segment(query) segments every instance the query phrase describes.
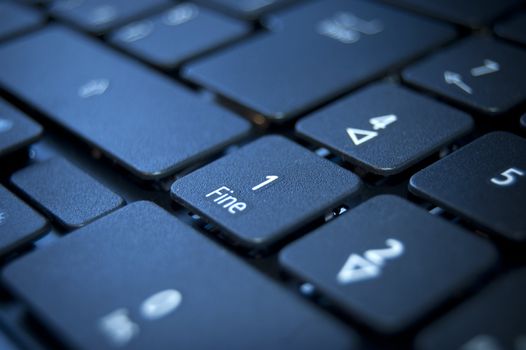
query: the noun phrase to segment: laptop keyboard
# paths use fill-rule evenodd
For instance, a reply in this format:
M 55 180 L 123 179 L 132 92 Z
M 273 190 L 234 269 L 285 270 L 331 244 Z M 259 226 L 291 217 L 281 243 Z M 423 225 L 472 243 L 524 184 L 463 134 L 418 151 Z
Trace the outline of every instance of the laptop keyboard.
M 526 218 L 526 2 L 518 0 L 487 1 L 353 0 L 205 0 L 182 2 L 163 0 L 5 0 L 0 5 L 0 347 L 8 349 L 391 349 L 526 350 Z

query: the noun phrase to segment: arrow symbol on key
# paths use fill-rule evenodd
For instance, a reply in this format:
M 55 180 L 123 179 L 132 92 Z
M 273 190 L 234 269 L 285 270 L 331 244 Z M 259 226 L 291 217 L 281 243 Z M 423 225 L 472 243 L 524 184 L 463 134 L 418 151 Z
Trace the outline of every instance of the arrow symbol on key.
M 451 84 L 455 85 L 459 88 L 465 92 L 469 94 L 472 94 L 473 92 L 472 88 L 462 81 L 462 78 L 460 74 L 448 71 L 444 71 L 444 79 L 447 84 Z

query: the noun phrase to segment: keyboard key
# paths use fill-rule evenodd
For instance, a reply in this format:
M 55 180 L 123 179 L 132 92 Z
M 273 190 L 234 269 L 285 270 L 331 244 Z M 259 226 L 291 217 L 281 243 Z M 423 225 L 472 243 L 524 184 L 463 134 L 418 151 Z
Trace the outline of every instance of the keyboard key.
M 63 158 L 53 158 L 45 162 L 34 164 L 15 173 L 11 178 L 14 185 L 44 211 L 49 213 L 59 224 L 69 229 L 80 227 L 116 209 L 124 204 L 123 199 Z
M 183 74 L 195 83 L 203 85 L 273 120 L 284 120 L 337 96 L 400 63 L 434 46 L 445 42 L 453 36 L 453 31 L 448 27 L 417 17 L 367 2 L 338 0 L 316 2 L 275 17 L 273 23 L 284 30 L 257 37 L 188 65 Z M 388 49 L 393 43 L 397 43 L 396 50 Z
M 473 125 L 471 118 L 465 114 L 433 100 L 392 84 L 378 84 L 344 98 L 314 114 L 301 120 L 296 126 L 296 131 L 302 136 L 323 147 L 330 149 L 348 161 L 371 172 L 385 176 L 399 173 L 440 149 L 471 129 Z
M 136 0 L 132 1 L 126 0 L 61 0 L 53 2 L 50 10 L 51 14 L 63 20 L 70 22 L 84 30 L 96 33 L 103 33 L 115 27 L 136 19 L 141 16 L 145 16 L 155 11 L 163 8 L 169 6 L 170 2 L 165 0 Z
M 469 286 L 496 263 L 497 252 L 489 243 L 447 222 L 432 215 L 402 199 L 392 196 L 380 196 L 372 199 L 288 246 L 280 255 L 280 261 L 287 269 L 313 285 L 344 311 L 379 332 L 395 333 L 406 329 L 446 300 Z
M 359 178 L 351 173 L 284 138 L 277 136 L 267 136 L 248 145 L 236 152 L 218 160 L 176 181 L 171 188 L 173 199 L 215 223 L 241 244 L 250 247 L 259 247 L 270 244 L 294 230 L 308 223 L 326 211 L 339 205 L 343 200 L 356 192 L 360 183 Z
M 41 111 L 54 121 L 80 137 L 141 179 L 158 179 L 174 173 L 195 161 L 219 152 L 227 145 L 238 140 L 249 132 L 250 124 L 230 112 L 206 102 L 153 71 L 106 48 L 95 41 L 60 26 L 51 26 L 44 30 L 0 47 L 0 83 L 10 92 Z
M 34 313 L 73 348 L 92 349 L 211 349 L 219 347 L 226 349 L 306 349 L 310 348 L 355 349 L 353 332 L 290 293 L 155 205 L 138 201 L 64 238 L 55 244 L 16 261 L 4 270 L 5 279 L 15 292 L 27 301 Z
M 19 33 L 29 30 L 38 26 L 45 20 L 41 14 L 28 7 L 9 1 L 2 1 L 0 4 L 0 40 Z
M 524 208 L 526 208 L 526 140 L 513 134 L 501 132 L 495 132 L 484 136 L 421 171 L 413 176 L 410 181 L 410 190 L 416 194 L 432 202 L 461 216 L 485 229 L 517 242 L 526 242 L 526 221 L 524 215 Z
M 0 184 L 0 255 L 3 255 L 16 249 L 38 238 L 48 231 L 48 227 L 46 220 L 40 215 L 10 192 Z
M 206 5 L 211 6 L 229 13 L 236 16 L 248 19 L 254 19 L 263 13 L 278 6 L 291 1 L 292 0 L 197 0 L 197 1 Z
M 27 117 L 21 112 L 16 109 L 3 100 L 0 99 L 0 157 L 4 156 L 13 152 L 21 149 L 36 141 L 42 135 L 42 127 L 38 124 Z
M 240 37 L 248 32 L 249 27 L 242 22 L 237 21 L 189 3 L 183 3 L 161 14 L 129 25 L 118 30 L 111 35 L 111 42 L 137 56 L 156 65 L 168 68 L 172 68 L 183 61 Z
M 401 5 L 424 13 L 433 16 L 460 24 L 466 26 L 477 28 L 489 23 L 494 19 L 506 12 L 512 9 L 522 2 L 519 0 L 504 0 L 500 1 L 488 0 L 441 0 L 437 1 L 419 0 L 386 0 L 392 2 L 396 5 Z
M 410 83 L 429 90 L 487 114 L 500 114 L 526 100 L 526 51 L 514 47 L 489 38 L 481 37 L 471 37 L 422 61 L 404 71 L 403 78 Z
M 519 14 L 504 22 L 499 23 L 495 28 L 495 31 L 499 36 L 509 40 L 515 41 L 524 45 L 526 45 L 526 11 L 524 11 L 519 13 Z
M 465 350 L 489 350 L 512 349 L 521 350 L 526 347 L 526 300 L 523 295 L 526 288 L 526 268 L 508 274 L 485 289 L 480 293 L 457 308 L 424 331 L 417 339 L 417 349 L 424 350 L 460 349 Z

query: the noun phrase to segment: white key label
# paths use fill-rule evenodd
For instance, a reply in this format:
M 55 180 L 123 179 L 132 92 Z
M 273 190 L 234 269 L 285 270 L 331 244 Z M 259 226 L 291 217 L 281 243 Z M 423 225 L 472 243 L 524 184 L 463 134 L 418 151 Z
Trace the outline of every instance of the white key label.
M 362 144 L 378 136 L 379 134 L 377 131 L 352 128 L 347 128 L 346 131 L 355 146 Z M 368 120 L 374 130 L 386 129 L 386 127 L 398 120 L 397 115 L 392 114 L 371 118 Z
M 268 185 L 273 182 L 279 178 L 278 176 L 270 175 L 271 176 L 266 176 L 266 181 L 263 182 L 257 185 L 252 188 L 252 191 L 256 191 Z
M 367 250 L 362 256 L 355 254 L 350 255 L 337 275 L 337 281 L 341 284 L 348 284 L 363 280 L 369 279 L 377 277 L 381 274 L 381 269 L 384 265 L 387 259 L 393 259 L 401 256 L 404 252 L 404 247 L 403 243 L 395 239 L 387 239 L 386 244 L 389 248 Z
M 235 192 L 229 188 L 225 186 L 223 186 L 207 194 L 205 197 L 209 198 L 213 198 L 213 202 L 222 207 L 226 209 L 231 214 L 235 214 L 243 211 L 247 208 L 247 204 L 238 200 L 236 197 L 231 195 Z
M 522 170 L 512 167 L 502 172 L 499 176 L 491 178 L 492 179 L 490 181 L 494 184 L 498 186 L 508 186 L 513 185 L 517 181 L 519 176 L 520 177 L 525 176 L 525 172 Z
M 1 119 L 0 117 L 0 133 L 9 131 L 13 126 L 13 122 L 11 120 L 5 119 Z
M 110 83 L 108 79 L 95 79 L 89 81 L 85 84 L 80 87 L 78 91 L 79 97 L 84 98 L 89 98 L 95 96 L 104 94 L 109 87 Z

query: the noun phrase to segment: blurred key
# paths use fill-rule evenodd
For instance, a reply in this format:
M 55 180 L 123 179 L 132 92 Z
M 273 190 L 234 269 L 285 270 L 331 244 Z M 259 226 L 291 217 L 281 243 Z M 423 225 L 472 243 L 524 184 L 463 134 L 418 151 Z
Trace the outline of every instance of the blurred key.
M 463 217 L 477 225 L 512 241 L 526 243 L 526 218 L 523 211 L 526 206 L 526 140 L 513 134 L 502 132 L 495 132 L 484 136 L 417 173 L 410 179 L 410 190 L 416 194 Z
M 371 172 L 385 176 L 399 173 L 440 149 L 471 130 L 473 123 L 469 116 L 438 102 L 395 85 L 387 84 L 377 84 L 343 98 L 310 116 L 302 119 L 296 126 L 296 131 L 302 136 L 333 151 L 348 161 Z
M 111 42 L 150 63 L 166 68 L 171 68 L 190 58 L 241 37 L 248 32 L 249 28 L 245 23 L 224 16 L 190 3 L 182 3 L 163 13 L 138 22 L 132 23 L 112 33 L 110 38 Z
M 11 1 L 2 1 L 0 4 L 0 40 L 36 27 L 44 21 L 44 17 L 38 12 L 29 7 L 24 6 Z
M 326 296 L 358 321 L 366 324 L 380 332 L 395 333 L 415 324 L 421 318 L 445 301 L 468 287 L 496 263 L 497 252 L 489 243 L 441 219 L 434 216 L 402 199 L 392 196 L 378 196 L 337 218 L 284 249 L 280 256 L 281 263 L 301 279 L 314 285 L 321 294 Z
M 357 349 L 356 338 L 352 331 L 289 292 L 152 203 L 140 202 L 130 205 L 62 239 L 55 244 L 16 261 L 4 270 L 4 279 L 16 294 L 24 299 L 40 320 L 73 349 L 111 349 L 247 349 L 257 350 L 280 349 Z
M 385 0 L 396 5 L 401 5 L 414 10 L 422 12 L 426 14 L 457 23 L 466 26 L 477 28 L 490 23 L 494 19 L 506 12 L 512 10 L 520 4 L 522 0 L 501 0 L 497 1 L 493 0 L 435 0 L 431 1 L 427 0 Z
M 336 0 L 314 2 L 274 16 L 273 24 L 283 29 L 271 34 L 261 35 L 188 65 L 183 73 L 187 78 L 275 121 L 287 119 L 345 92 L 350 89 L 423 52 L 452 38 L 453 32 L 449 27 L 369 2 Z M 390 49 L 396 43 L 396 50 Z
M 307 224 L 318 216 L 323 216 L 325 212 L 341 204 L 343 200 L 355 193 L 361 183 L 358 177 L 349 172 L 282 137 L 274 136 L 266 136 L 174 182 L 171 191 L 174 199 L 198 213 L 225 230 L 235 241 L 250 247 L 260 247 L 268 245 L 282 238 L 292 231 Z
M 30 119 L 21 112 L 13 107 L 0 98 L 0 157 L 7 155 L 23 148 L 36 141 L 42 135 L 42 127 L 38 124 Z
M 96 41 L 85 37 L 63 27 L 51 26 L 44 30 L 0 46 L 0 84 L 8 91 L 44 113 L 50 118 L 96 148 L 141 179 L 159 179 L 175 172 L 195 161 L 219 152 L 222 148 L 246 135 L 250 129 L 250 124 L 232 113 L 205 101 L 190 93 L 175 82 L 164 77 L 152 70 L 115 52 Z
M 15 173 L 11 178 L 14 185 L 44 211 L 50 214 L 61 225 L 69 229 L 78 228 L 116 209 L 124 204 L 124 200 L 97 181 L 69 162 L 62 158 L 56 158 L 40 163 L 34 164 Z
M 57 0 L 52 3 L 50 10 L 51 14 L 61 19 L 72 23 L 87 31 L 95 33 L 102 33 L 107 31 L 112 28 L 138 18 L 142 16 L 146 16 L 157 10 L 159 10 L 170 5 L 170 2 L 166 0 L 66 0 Z
M 198 2 L 226 12 L 236 16 L 248 19 L 254 19 L 265 12 L 292 1 L 293 0 L 195 0 Z
M 410 83 L 447 97 L 457 102 L 491 115 L 497 115 L 505 112 L 526 100 L 526 51 L 487 37 L 470 37 L 446 49 L 442 50 L 426 59 L 410 67 L 403 72 L 403 78 Z
M 465 302 L 423 331 L 417 339 L 417 350 L 438 350 L 449 349 L 472 350 L 522 350 L 526 348 L 526 299 L 523 294 L 526 289 L 526 268 L 505 275 L 478 294 Z
M 499 36 L 504 38 L 510 40 L 526 45 L 526 11 L 522 11 L 510 19 L 502 22 L 495 26 L 495 31 Z
M 44 234 L 48 229 L 47 221 L 39 214 L 0 184 L 0 255 L 3 255 L 16 249 L 30 242 L 35 240 Z

